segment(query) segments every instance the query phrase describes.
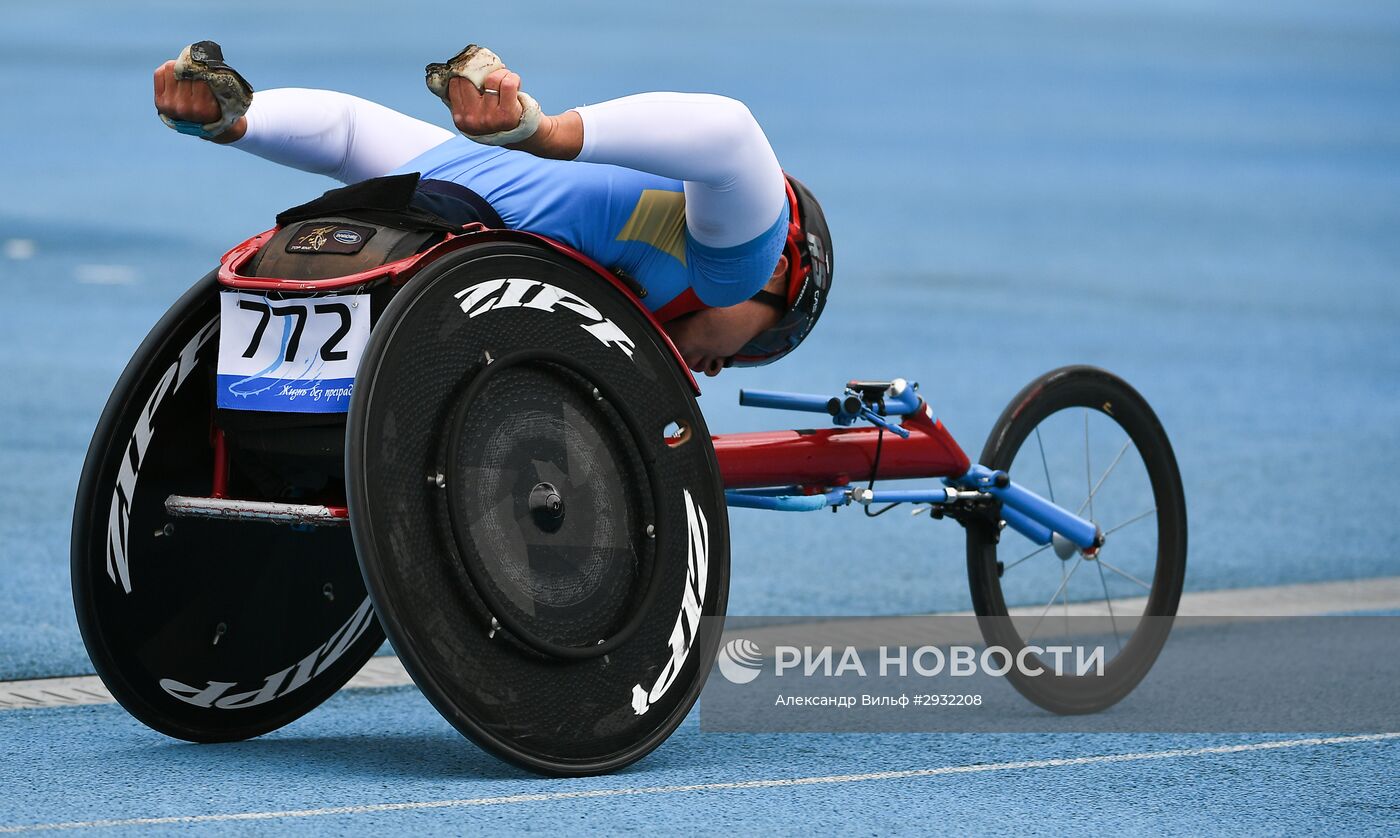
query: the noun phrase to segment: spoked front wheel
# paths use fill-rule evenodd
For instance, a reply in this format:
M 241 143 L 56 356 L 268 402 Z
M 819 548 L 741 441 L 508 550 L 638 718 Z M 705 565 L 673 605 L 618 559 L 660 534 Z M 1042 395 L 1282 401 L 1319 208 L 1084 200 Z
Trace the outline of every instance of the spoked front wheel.
M 1147 402 L 1127 383 L 1100 368 L 1079 366 L 1057 369 L 1031 382 L 1008 406 L 992 430 L 979 461 L 988 468 L 1003 470 L 1018 484 L 1098 524 L 1105 543 L 1096 551 L 1080 550 L 1065 540 L 1039 546 L 1010 528 L 974 523 L 968 526 L 968 567 L 973 603 L 987 645 L 1001 647 L 1018 662 L 1006 675 L 1016 689 L 1036 704 L 1059 714 L 1092 713 L 1117 703 L 1142 680 L 1160 653 L 1175 615 L 1184 580 L 1187 544 L 1186 508 L 1178 468 L 1168 437 Z M 1080 649 L 1102 649 L 1102 668 L 1094 664 L 1092 651 L 1080 658 Z M 1075 654 L 1056 657 L 1053 647 L 1074 647 Z

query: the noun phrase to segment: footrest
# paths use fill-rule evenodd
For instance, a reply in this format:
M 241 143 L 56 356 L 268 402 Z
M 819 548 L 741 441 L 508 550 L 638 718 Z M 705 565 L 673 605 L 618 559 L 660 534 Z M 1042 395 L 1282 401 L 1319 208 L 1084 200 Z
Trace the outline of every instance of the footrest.
M 165 512 L 176 517 L 216 519 L 283 524 L 299 524 L 317 526 L 346 526 L 349 522 L 347 507 L 172 495 L 165 500 Z

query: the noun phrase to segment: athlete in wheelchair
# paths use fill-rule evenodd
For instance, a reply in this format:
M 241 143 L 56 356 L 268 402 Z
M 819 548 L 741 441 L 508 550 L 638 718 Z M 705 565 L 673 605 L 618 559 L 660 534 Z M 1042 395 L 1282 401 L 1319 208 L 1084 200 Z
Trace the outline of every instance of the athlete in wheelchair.
M 805 186 L 786 174 L 745 106 L 710 94 L 647 93 L 547 116 L 491 51 L 473 46 L 426 73 L 464 137 L 345 94 L 292 88 L 254 93 L 211 42 L 198 43 L 155 71 L 156 109 L 171 128 L 351 184 L 277 216 L 277 226 L 236 246 L 157 324 L 117 384 L 90 446 L 74 514 L 73 581 L 80 626 L 99 674 L 124 707 L 158 731 L 199 742 L 249 738 L 284 725 L 335 693 L 389 636 L 413 680 L 456 728 L 499 755 L 538 771 L 573 775 L 613 770 L 645 756 L 671 733 L 694 704 L 718 649 L 728 587 L 727 505 L 794 511 L 884 502 L 921 504 L 966 526 L 973 597 L 988 642 L 1020 650 L 1034 639 L 1008 619 L 998 548 L 1005 527 L 1034 542 L 1035 552 L 1057 558 L 1064 581 L 1086 563 L 1130 578 L 1146 589 L 1134 616 L 1171 617 L 1185 568 L 1185 505 L 1169 442 L 1145 400 L 1118 378 L 1088 367 L 1059 369 L 1031 383 L 1006 412 L 974 465 L 908 381 L 852 382 L 835 398 L 748 392 L 746 404 L 829 413 L 837 429 L 711 436 L 696 404 L 693 372 L 772 362 L 808 336 L 830 289 L 833 249 L 820 207 Z M 1126 440 L 1100 485 L 1132 449 L 1151 509 L 1120 526 L 1156 527 L 1135 573 L 1102 556 L 1115 528 L 1095 520 L 1093 485 L 1078 510 L 1060 506 L 1007 477 L 1032 432 L 1050 483 L 1040 424 L 1071 408 L 1083 409 L 1086 468 L 1091 411 Z M 1143 678 L 1166 639 L 1161 620 L 1114 624 L 1121 651 L 1102 678 L 1010 679 L 1027 697 L 1058 713 L 1092 712 L 1120 700 Z M 943 477 L 936 490 L 876 490 L 876 478 Z
M 761 128 L 741 102 L 709 94 L 647 93 L 548 115 L 520 87 L 521 79 L 488 50 L 471 46 L 446 64 L 429 66 L 429 83 L 449 107 L 462 136 L 350 95 L 321 90 L 283 89 L 260 92 L 248 108 L 251 90 L 216 57 L 214 66 L 184 57 L 187 79 L 176 78 L 174 60 L 161 66 L 155 75 L 156 109 L 167 121 L 280 164 L 328 175 L 348 184 L 410 171 L 479 195 L 492 226 L 535 233 L 569 246 L 634 281 L 643 304 L 662 322 L 691 369 L 713 375 L 727 365 L 769 363 L 792 349 L 810 331 L 824 301 L 831 256 L 829 236 L 819 203 L 801 183 L 785 177 Z M 213 93 L 222 81 L 233 93 L 223 106 Z

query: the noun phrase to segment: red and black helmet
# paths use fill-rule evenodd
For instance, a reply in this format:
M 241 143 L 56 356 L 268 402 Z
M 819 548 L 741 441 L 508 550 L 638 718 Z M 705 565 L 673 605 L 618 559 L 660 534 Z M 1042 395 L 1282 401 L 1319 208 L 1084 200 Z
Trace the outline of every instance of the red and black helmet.
M 790 213 L 789 229 L 785 250 L 789 263 L 787 309 L 775 326 L 759 334 L 736 353 L 732 360 L 732 366 L 758 366 L 770 363 L 786 355 L 802 342 L 814 326 L 823 309 L 830 289 L 833 266 L 832 248 L 829 230 L 819 203 L 808 188 L 794 177 L 785 174 Z

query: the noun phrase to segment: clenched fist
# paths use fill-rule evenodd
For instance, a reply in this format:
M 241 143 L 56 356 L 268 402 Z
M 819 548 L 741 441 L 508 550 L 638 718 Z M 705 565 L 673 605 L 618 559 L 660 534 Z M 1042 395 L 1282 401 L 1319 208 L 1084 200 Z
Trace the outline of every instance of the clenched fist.
M 520 100 L 521 76 L 503 67 L 492 72 L 486 77 L 483 91 L 461 76 L 451 78 L 448 83 L 448 103 L 455 127 L 466 135 L 485 135 L 513 130 L 520 124 L 524 109 Z
M 158 113 L 173 120 L 202 124 L 214 123 L 222 119 L 222 110 L 208 83 L 197 80 L 178 80 L 175 75 L 175 60 L 168 60 L 154 71 L 154 102 Z M 246 118 L 239 118 L 229 129 L 211 140 L 218 143 L 229 143 L 241 138 L 247 130 Z

